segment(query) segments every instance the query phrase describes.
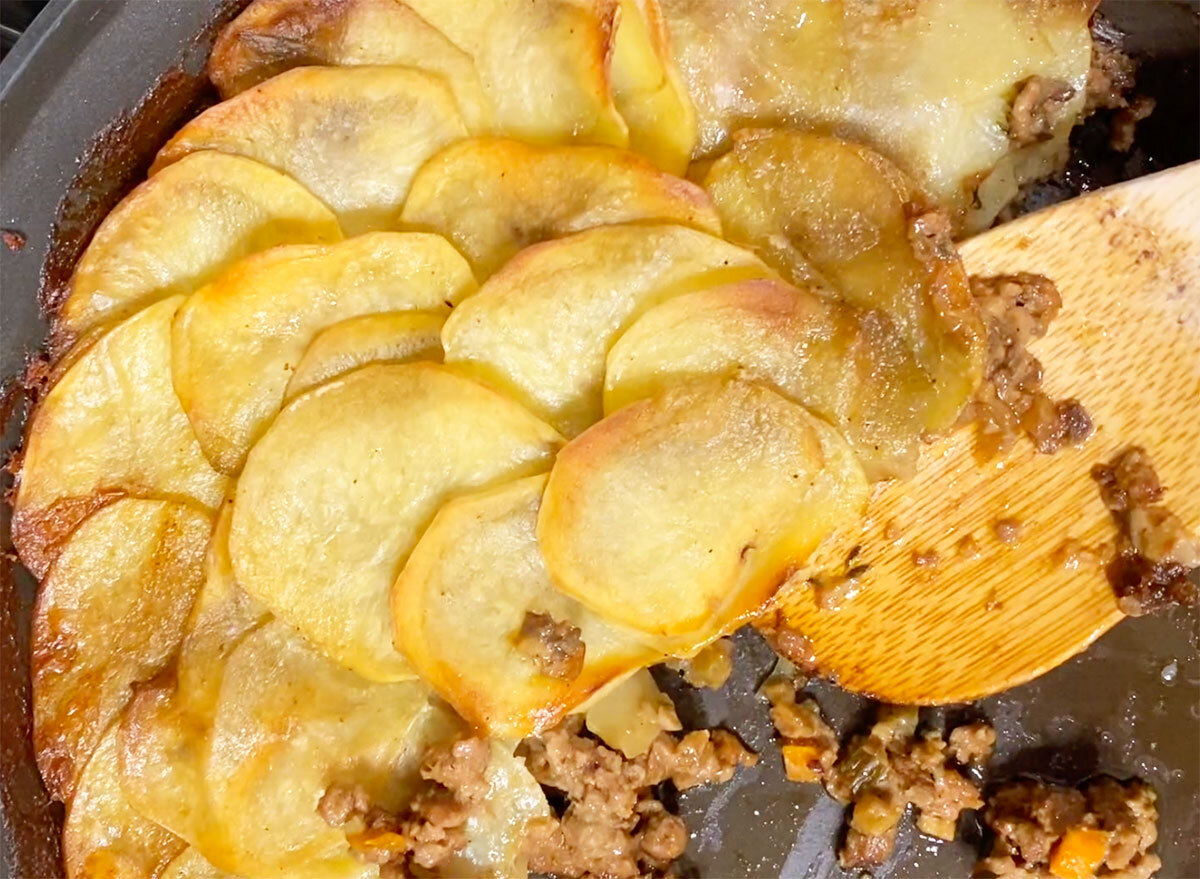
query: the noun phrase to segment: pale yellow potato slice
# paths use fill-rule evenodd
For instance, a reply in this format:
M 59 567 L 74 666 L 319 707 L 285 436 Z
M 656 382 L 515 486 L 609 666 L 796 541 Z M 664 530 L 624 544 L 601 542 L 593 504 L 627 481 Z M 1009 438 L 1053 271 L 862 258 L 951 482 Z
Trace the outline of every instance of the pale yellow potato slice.
M 186 843 L 134 810 L 125 797 L 121 787 L 118 763 L 117 729 L 114 723 L 104 734 L 83 771 L 76 794 L 67 809 L 62 836 L 63 865 L 68 879 L 155 879 L 186 848 Z
M 935 432 L 951 426 L 981 379 L 986 335 L 960 259 L 945 233 L 935 234 L 941 215 L 926 213 L 922 198 L 904 174 L 882 156 L 868 148 L 833 138 L 794 131 L 742 131 L 734 139 L 732 151 L 714 163 L 703 181 L 721 213 L 728 238 L 754 248 L 761 257 L 796 284 L 821 284 L 846 303 L 887 313 L 934 386 L 925 408 L 926 428 Z
M 550 727 L 610 681 L 662 657 L 627 631 L 610 624 L 556 589 L 545 569 L 536 538 L 537 515 L 547 476 L 541 474 L 450 501 L 438 513 L 414 549 L 392 591 L 392 611 L 397 641 L 420 675 L 467 720 L 490 735 L 517 739 Z M 527 613 L 549 614 L 554 620 L 578 626 L 585 647 L 583 669 L 572 681 L 548 676 L 515 644 Z
M 37 407 L 30 422 L 14 510 L 13 536 L 23 561 L 37 577 L 44 576 L 62 541 L 85 516 L 111 499 L 125 495 L 191 499 L 202 506 L 215 509 L 225 494 L 229 481 L 210 467 L 173 389 L 170 374 L 170 324 L 184 297 L 173 297 L 150 306 L 111 329 L 78 356 Z
M 228 657 L 210 735 L 205 777 L 224 847 L 197 846 L 212 864 L 250 879 L 273 877 L 377 877 L 379 869 L 352 856 L 343 829 L 329 826 L 317 811 L 319 799 L 331 785 L 361 785 L 373 803 L 396 812 L 408 802 L 418 781 L 417 770 L 426 746 L 456 729 L 457 719 L 430 704 L 428 688 L 416 681 L 385 684 L 369 682 L 322 656 L 284 622 L 275 620 L 247 635 Z
M 490 112 L 471 56 L 399 0 L 256 0 L 220 32 L 208 61 L 208 74 L 226 100 L 293 67 L 315 65 L 335 66 L 384 65 L 421 69 L 440 76 L 451 89 L 470 130 L 478 132 L 490 128 Z
M 431 159 L 416 175 L 401 217 L 404 224 L 445 235 L 467 258 L 481 279 L 490 275 L 522 247 L 600 225 L 637 221 L 675 222 L 719 235 L 720 223 L 708 196 L 695 185 L 660 171 L 643 158 L 623 150 L 601 146 L 540 146 L 502 138 L 475 138 L 452 145 Z
M 277 248 L 242 261 L 190 298 L 178 313 L 173 330 L 173 382 L 206 455 L 221 472 L 237 474 L 246 454 L 279 409 L 294 369 L 312 340 L 325 327 L 360 315 L 408 310 L 447 310 L 476 287 L 466 261 L 443 239 L 429 234 L 373 233 L 332 245 Z
M 130 802 L 141 814 L 154 816 L 156 821 L 187 842 L 219 853 L 228 848 L 212 815 L 205 777 L 209 735 L 216 709 L 227 656 L 243 638 L 270 619 L 270 614 L 235 584 L 228 552 L 228 536 L 232 507 L 228 502 L 221 507 L 204 560 L 204 580 L 188 618 L 175 664 L 152 681 L 138 687 L 124 713 L 120 731 L 122 784 Z
M 558 587 L 607 619 L 642 632 L 677 653 L 689 653 L 755 613 L 829 533 L 861 516 L 867 497 L 867 481 L 849 446 L 832 427 L 765 385 L 754 382 L 708 379 L 676 386 L 665 393 L 620 409 L 568 444 L 557 457 L 541 506 L 537 532 L 547 568 Z
M 326 654 L 368 678 L 388 681 L 413 676 L 412 667 L 393 646 L 388 595 L 408 554 L 439 507 L 452 496 L 547 469 L 561 440 L 557 433 L 508 398 L 434 363 L 372 364 L 323 385 L 291 402 L 252 450 L 237 487 L 230 542 L 234 573 L 239 585 L 281 617 L 293 623 Z
M 104 219 L 75 269 L 69 294 L 56 319 L 55 334 L 68 342 L 102 321 L 125 316 L 146 305 L 172 295 L 192 292 L 240 257 L 283 243 L 334 242 L 343 236 L 334 214 L 296 181 L 258 162 L 214 151 L 204 151 L 180 161 L 138 186 Z
M 126 498 L 115 501 L 89 516 L 69 539 L 41 585 L 33 618 L 31 671 L 33 688 L 34 743 L 42 778 L 53 797 L 69 802 L 77 779 L 102 734 L 128 701 L 130 685 L 154 676 L 173 655 L 182 636 L 183 625 L 203 578 L 202 562 L 213 521 L 207 512 L 184 504 Z
M 703 376 L 738 376 L 762 380 L 836 426 L 853 448 L 870 479 L 910 477 L 915 470 L 930 384 L 888 318 L 878 312 L 857 309 L 776 280 L 756 280 L 716 287 L 678 297 L 650 309 L 632 324 L 609 351 L 605 375 L 605 411 L 610 413 L 632 402 L 664 392 L 682 381 Z
M 610 71 L 614 102 L 629 127 L 629 148 L 647 157 L 663 170 L 682 176 L 686 170 L 697 141 L 696 115 L 686 88 L 672 60 L 670 41 L 658 0 L 620 0 L 620 19 L 614 40 Z
M 194 847 L 188 847 L 171 861 L 160 875 L 159 879 L 241 879 L 233 875 L 221 870 L 210 863 Z
M 161 149 L 150 172 L 154 174 L 196 151 L 213 150 L 254 159 L 296 179 L 334 211 L 347 234 L 394 227 L 416 169 L 441 148 L 469 134 L 452 93 L 438 75 L 403 67 L 360 66 L 343 68 L 307 67 L 293 69 L 210 108 L 188 123 Z
M 696 157 L 719 154 L 739 128 L 773 125 L 846 133 L 890 156 L 969 231 L 986 228 L 1023 182 L 1051 173 L 1066 160 L 1069 130 L 1080 120 L 1090 62 L 1089 3 L 1070 0 L 1019 3 L 1012 0 L 844 0 L 748 0 L 732 4 L 705 0 L 659 0 L 670 32 L 672 48 L 698 114 L 700 139 Z M 1020 85 L 1033 75 L 1059 81 L 1074 90 L 1046 140 L 1022 147 L 1008 137 L 1008 112 Z
M 485 94 L 491 106 L 495 132 L 537 142 L 584 142 L 626 146 L 628 137 L 626 126 L 613 103 L 609 77 L 609 60 L 618 12 L 616 0 L 469 0 L 460 3 L 441 0 L 404 0 L 409 7 L 472 56 Z
M 575 436 L 601 417 L 605 359 L 609 347 L 642 311 L 672 296 L 741 279 L 771 277 L 774 273 L 752 252 L 682 225 L 623 225 L 601 227 L 525 249 L 449 315 L 441 336 L 447 363 L 462 363 L 490 383 L 504 388 L 567 436 Z
M 588 705 L 585 715 L 586 728 L 611 748 L 621 751 L 626 757 L 635 758 L 644 755 L 663 730 L 675 731 L 681 728 L 673 702 L 657 685 L 649 669 L 641 669 L 601 694 Z
M 425 311 L 397 311 L 364 315 L 344 320 L 326 327 L 315 336 L 296 365 L 285 391 L 285 399 L 289 399 L 327 380 L 372 362 L 423 360 L 441 361 L 443 355 L 440 337 L 445 314 Z

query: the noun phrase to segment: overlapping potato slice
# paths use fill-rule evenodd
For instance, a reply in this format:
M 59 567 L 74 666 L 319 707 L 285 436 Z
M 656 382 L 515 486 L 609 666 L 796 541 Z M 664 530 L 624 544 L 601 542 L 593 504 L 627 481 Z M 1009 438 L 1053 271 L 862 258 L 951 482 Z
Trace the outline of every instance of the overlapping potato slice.
M 881 0 L 875 3 L 858 0 L 750 0 L 733 4 L 703 0 L 660 0 L 674 52 L 699 118 L 700 143 L 696 155 L 709 156 L 723 149 L 738 128 L 774 125 L 843 132 L 884 152 L 919 181 L 923 189 L 973 230 L 987 227 L 1022 182 L 1047 174 L 1066 159 L 1067 137 L 1082 111 L 1091 47 L 1088 20 L 1093 4 L 1071 0 L 1016 2 L 1009 0 Z M 1024 146 L 1009 138 L 1008 112 L 1019 87 L 1033 75 L 1060 83 L 1072 91 L 1045 140 Z
M 129 686 L 152 676 L 172 657 L 182 635 L 183 625 L 203 578 L 202 560 L 212 527 L 211 515 L 186 504 L 126 498 L 112 502 L 86 519 L 69 539 L 41 585 L 33 620 L 32 669 L 34 700 L 34 741 L 40 771 L 50 793 L 69 802 L 77 779 L 98 740 L 129 699 Z
M 343 68 L 307 67 L 291 70 L 211 108 L 185 125 L 160 151 L 150 172 L 156 173 L 187 155 L 204 149 L 249 157 L 292 176 L 332 209 L 348 234 L 393 227 L 415 172 L 434 152 L 469 134 L 452 93 L 438 75 L 403 67 L 360 66 Z
M 451 89 L 469 128 L 477 132 L 489 130 L 490 112 L 471 56 L 399 0 L 254 0 L 241 14 L 222 30 L 209 57 L 208 74 L 226 100 L 293 67 L 313 65 L 339 66 L 384 65 L 421 69 L 440 76 Z
M 720 223 L 708 197 L 697 186 L 662 172 L 634 153 L 603 146 L 545 147 L 502 138 L 475 138 L 452 145 L 435 156 L 416 174 L 401 219 L 407 225 L 444 234 L 467 257 L 481 279 L 487 277 L 521 248 L 534 243 L 600 225 L 639 221 L 677 222 L 719 235 Z
M 228 536 L 232 505 L 226 502 L 218 516 L 204 561 L 204 581 L 192 608 L 174 666 L 136 689 L 122 720 L 120 733 L 122 783 L 130 803 L 142 814 L 154 816 L 156 821 L 193 845 L 218 854 L 227 848 L 221 830 L 213 818 L 205 779 L 209 734 L 217 707 L 227 656 L 246 635 L 270 619 L 269 613 L 235 584 L 228 552 Z
M 734 139 L 732 151 L 711 165 L 703 184 L 718 205 L 729 239 L 745 243 L 796 284 L 819 283 L 853 306 L 880 310 L 889 316 L 934 385 L 925 409 L 927 430 L 939 431 L 952 425 L 981 378 L 986 335 L 960 259 L 948 237 L 942 215 L 925 211 L 919 194 L 897 168 L 871 149 L 829 137 L 790 131 L 741 131 Z
M 672 296 L 736 280 L 774 275 L 752 252 L 682 225 L 624 225 L 596 228 L 526 249 L 490 278 L 477 294 L 455 309 L 445 324 L 442 339 L 447 362 L 468 365 L 488 382 L 504 388 L 569 437 L 577 434 L 601 417 L 606 352 L 622 331 L 645 309 Z
M 491 735 L 518 738 L 554 725 L 563 715 L 614 679 L 661 657 L 628 632 L 610 624 L 556 589 L 545 569 L 537 543 L 536 522 L 546 476 L 541 474 L 451 501 L 440 510 L 413 551 L 392 591 L 392 611 L 397 641 L 421 676 L 465 718 Z M 527 613 L 547 614 L 557 622 L 575 624 L 585 645 L 582 670 L 571 680 L 548 676 L 516 644 Z
M 78 356 L 38 406 L 31 420 L 14 510 L 13 537 L 23 561 L 37 577 L 44 576 L 65 537 L 87 515 L 115 497 L 130 495 L 189 499 L 214 509 L 224 496 L 229 481 L 212 469 L 206 460 L 173 389 L 170 374 L 170 324 L 184 297 L 174 297 L 154 304 L 114 327 Z
M 382 684 L 369 682 L 323 657 L 290 627 L 277 619 L 247 635 L 228 657 L 210 737 L 205 779 L 212 798 L 214 820 L 226 844 L 218 849 L 202 843 L 200 850 L 212 864 L 250 879 L 270 877 L 362 877 L 378 875 L 378 868 L 352 856 L 343 829 L 329 826 L 317 811 L 319 799 L 331 785 L 361 785 L 373 804 L 395 811 L 406 805 L 417 780 L 417 768 L 426 746 L 448 734 L 457 722 L 449 713 L 430 704 L 427 687 L 417 682 Z
M 281 406 L 292 372 L 319 331 L 337 322 L 367 314 L 411 310 L 446 310 L 476 288 L 466 261 L 441 237 L 418 233 L 372 233 L 334 245 L 277 248 L 242 261 L 190 298 L 179 312 L 173 329 L 175 387 L 207 457 L 224 473 L 238 473 L 247 452 Z
M 108 728 L 87 763 L 79 782 L 78 789 L 67 810 L 62 835 L 63 861 L 67 879 L 154 879 L 187 847 L 184 842 L 133 809 L 123 794 L 118 767 L 117 731 L 115 724 Z
M 210 863 L 194 847 L 188 847 L 171 861 L 160 875 L 160 879 L 240 879 L 232 874 L 222 871 Z
M 681 176 L 686 170 L 697 141 L 696 115 L 685 86 L 672 60 L 670 42 L 658 0 L 620 0 L 620 20 L 614 40 L 610 71 L 614 101 L 629 128 L 629 149 L 648 157 L 660 168 Z
M 604 617 L 656 638 L 673 652 L 686 653 L 722 633 L 754 611 L 799 567 L 830 532 L 860 516 L 867 498 L 867 481 L 849 446 L 832 427 L 762 383 L 705 378 L 618 410 L 567 445 L 556 459 L 541 506 L 537 531 L 547 568 L 558 587 Z
M 289 399 L 327 380 L 372 362 L 424 360 L 441 361 L 443 354 L 440 337 L 445 315 L 437 312 L 421 311 L 398 311 L 363 315 L 332 324 L 315 336 L 294 369 L 285 391 L 285 399 Z
M 240 257 L 283 243 L 333 242 L 343 237 L 335 216 L 320 201 L 294 180 L 260 163 L 214 151 L 203 151 L 180 161 L 138 186 L 104 219 L 76 268 L 68 297 L 58 315 L 54 333 L 69 342 L 100 322 L 127 315 L 158 299 L 195 290 Z
M 325 384 L 289 403 L 250 454 L 237 488 L 230 542 L 236 582 L 277 614 L 293 623 L 328 655 L 370 679 L 391 680 L 413 675 L 411 667 L 393 647 L 388 593 L 405 559 L 438 508 L 453 495 L 545 470 L 561 440 L 553 430 L 506 397 L 433 363 L 369 365 Z
M 914 472 L 930 384 L 888 319 L 878 312 L 857 309 L 776 280 L 756 280 L 716 287 L 678 297 L 650 309 L 630 326 L 608 352 L 604 396 L 606 413 L 662 392 L 683 381 L 702 376 L 740 376 L 766 381 L 786 396 L 834 424 L 852 446 L 870 479 L 905 478 Z

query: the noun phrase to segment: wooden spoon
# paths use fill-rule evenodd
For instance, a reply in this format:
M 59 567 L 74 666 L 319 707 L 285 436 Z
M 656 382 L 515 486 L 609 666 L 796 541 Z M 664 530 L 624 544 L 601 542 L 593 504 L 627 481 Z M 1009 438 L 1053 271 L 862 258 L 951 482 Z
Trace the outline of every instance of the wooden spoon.
M 960 250 L 968 272 L 987 275 L 1025 271 L 1048 275 L 1060 288 L 1064 307 L 1045 338 L 1029 346 L 1045 367 L 1045 388 L 1052 397 L 1077 397 L 1092 415 L 1097 431 L 1082 447 L 1040 456 L 1024 438 L 1003 458 L 981 467 L 975 458 L 973 431 L 962 429 L 924 448 L 918 476 L 908 482 L 883 486 L 873 500 L 856 562 L 869 564 L 860 593 L 835 610 L 819 610 L 806 584 L 785 591 L 779 602 L 790 623 L 810 640 L 818 667 L 845 688 L 899 704 L 936 704 L 973 700 L 1030 680 L 1073 656 L 1122 619 L 1101 564 L 1063 565 L 1068 540 L 1091 548 L 1107 543 L 1109 558 L 1117 532 L 1088 471 L 1130 443 L 1146 447 L 1167 490 L 1165 501 L 1191 528 L 1200 523 L 1200 161 L 1100 191 L 1027 216 L 962 243 Z M 993 531 L 1001 518 L 1020 522 L 1021 540 L 1009 547 Z M 937 554 L 937 565 L 918 566 L 913 554 Z M 968 535 L 979 547 L 976 559 L 960 547 Z

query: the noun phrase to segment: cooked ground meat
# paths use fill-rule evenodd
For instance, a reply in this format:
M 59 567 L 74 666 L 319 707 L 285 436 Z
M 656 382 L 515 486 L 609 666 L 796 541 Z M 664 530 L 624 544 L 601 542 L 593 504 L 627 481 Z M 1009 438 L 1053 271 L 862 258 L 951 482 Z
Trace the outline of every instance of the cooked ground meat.
M 990 796 L 982 817 L 994 835 L 991 854 L 979 863 L 976 874 L 1000 877 L 1038 877 L 1044 879 L 1059 877 L 1108 877 L 1112 879 L 1150 879 L 1162 864 L 1157 856 L 1149 853 L 1157 838 L 1156 793 L 1148 784 L 1136 779 L 1123 783 L 1105 775 L 1076 788 L 1058 786 L 1027 778 L 1002 784 Z
M 973 722 L 952 729 L 947 739 L 949 756 L 956 762 L 962 765 L 983 764 L 990 758 L 996 742 L 995 728 L 984 722 Z
M 434 875 L 468 844 L 465 826 L 469 818 L 482 808 L 488 789 L 485 775 L 489 761 L 489 745 L 485 739 L 467 738 L 430 748 L 422 763 L 420 774 L 424 784 L 403 812 L 393 813 L 371 805 L 365 791 L 359 786 L 332 785 L 318 802 L 317 811 L 329 825 L 344 828 L 351 850 L 364 861 L 381 865 L 380 879 L 407 879 L 417 867 L 426 875 Z
M 683 852 L 688 835 L 682 820 L 670 813 L 654 793 L 653 786 L 669 781 L 678 789 L 729 780 L 739 766 L 751 766 L 758 760 L 732 734 L 722 730 L 695 730 L 680 736 L 662 732 L 645 755 L 630 759 L 585 733 L 581 719 L 575 715 L 537 738 L 526 739 L 518 749 L 536 780 L 565 798 L 566 805 L 560 815 L 537 822 L 528 832 L 525 846 L 531 872 L 573 879 L 618 879 L 662 875 Z
M 577 678 L 583 669 L 586 648 L 581 636 L 581 630 L 571 622 L 555 620 L 550 614 L 527 612 L 517 636 L 516 647 L 523 654 L 532 660 L 540 673 L 565 681 L 571 681 Z
M 1009 112 L 1008 133 L 1010 140 L 1018 146 L 1026 146 L 1050 139 L 1063 118 L 1068 103 L 1077 93 L 1068 82 L 1034 75 L 1018 84 L 1017 93 Z
M 825 721 L 815 700 L 810 698 L 797 702 L 797 689 L 793 681 L 777 676 L 768 680 L 761 690 L 771 704 L 770 716 L 783 741 L 781 748 L 787 778 L 793 781 L 808 782 L 831 780 L 839 750 L 839 741 L 835 732 Z
M 756 622 L 756 628 L 775 652 L 793 665 L 801 673 L 807 675 L 815 674 L 817 670 L 816 657 L 809 640 L 797 630 L 790 627 L 786 614 L 778 608 L 772 615 Z
M 1112 116 L 1109 143 L 1110 148 L 1117 152 L 1129 152 L 1133 147 L 1138 123 L 1150 116 L 1156 107 L 1156 102 L 1152 97 L 1140 95 L 1129 100 L 1128 106 L 1116 111 Z
M 718 689 L 724 685 L 732 673 L 733 641 L 729 638 L 721 638 L 703 648 L 691 659 L 668 662 L 668 666 L 682 673 L 685 680 L 689 685 L 699 688 Z
M 1087 82 L 1084 113 L 1089 115 L 1099 110 L 1111 110 L 1109 147 L 1118 152 L 1127 152 L 1132 148 L 1137 124 L 1151 115 L 1155 107 L 1153 98 L 1141 95 L 1130 97 L 1135 81 L 1138 64 L 1119 48 L 1121 34 L 1109 25 L 1101 15 L 1094 18 L 1092 59 Z
M 1093 431 L 1092 421 L 1083 406 L 1075 399 L 1053 401 L 1042 389 L 1042 364 L 1026 349 L 1029 342 L 1043 336 L 1061 308 L 1061 298 L 1053 282 L 1039 275 L 1021 274 L 971 278 L 972 292 L 984 315 L 988 331 L 988 350 L 984 378 L 974 398 L 964 410 L 961 422 L 974 421 L 979 427 L 979 453 L 986 459 L 1009 449 L 1020 435 L 1027 435 L 1040 453 L 1050 454 L 1066 446 L 1082 443 Z
M 1165 491 L 1144 448 L 1131 446 L 1118 453 L 1110 462 L 1092 467 L 1091 476 L 1099 485 L 1102 499 L 1118 526 L 1117 555 L 1107 566 L 1107 573 L 1122 611 L 1131 616 L 1140 616 L 1175 604 L 1200 605 L 1200 590 L 1195 579 L 1200 562 L 1200 540 L 1188 530 L 1180 519 L 1160 503 Z

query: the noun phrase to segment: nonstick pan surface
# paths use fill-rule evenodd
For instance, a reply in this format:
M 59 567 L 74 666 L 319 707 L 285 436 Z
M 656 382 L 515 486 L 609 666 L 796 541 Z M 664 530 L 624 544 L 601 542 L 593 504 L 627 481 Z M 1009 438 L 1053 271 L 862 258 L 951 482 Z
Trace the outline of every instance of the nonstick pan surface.
M 0 376 L 17 376 L 33 365 L 46 333 L 45 313 L 57 306 L 72 267 L 98 221 L 144 174 L 151 158 L 170 133 L 214 96 L 201 71 L 214 33 L 242 4 L 241 0 L 52 0 L 0 66 L 0 223 L 16 249 L 0 245 Z M 1086 652 L 1040 679 L 974 705 L 945 710 L 952 716 L 986 715 L 997 725 L 1000 744 L 989 775 L 996 780 L 1029 772 L 1072 783 L 1097 772 L 1145 776 L 1160 791 L 1162 879 L 1200 879 L 1200 616 L 1179 610 L 1162 616 L 1125 621 Z M 744 632 L 737 637 L 736 675 L 721 691 L 689 691 L 668 673 L 663 676 L 687 723 L 730 726 L 765 757 L 759 766 L 719 789 L 689 791 L 678 804 L 694 833 L 685 864 L 690 874 L 708 877 L 790 877 L 812 879 L 842 876 L 833 853 L 843 809 L 812 786 L 784 781 L 765 708 L 752 694 L 774 659 L 758 637 Z M 1128 157 L 1108 153 L 1102 119 L 1075 133 L 1072 165 L 1062 180 L 1030 193 L 1028 207 L 1200 157 L 1197 82 L 1200 4 L 1158 0 L 1105 0 L 1101 10 L 1128 36 L 1127 47 L 1144 60 L 1139 89 L 1156 97 L 1159 109 L 1139 130 L 1138 146 Z M 62 809 L 48 802 L 34 765 L 29 733 L 28 634 L 34 582 L 12 559 L 8 507 L 0 506 L 0 804 L 0 878 L 51 879 L 61 876 L 57 838 Z M 905 827 L 893 862 L 875 875 L 896 879 L 969 876 L 979 829 L 968 825 L 957 844 L 936 844 Z M 816 695 L 844 731 L 863 721 L 866 702 L 820 683 Z M 18 442 L 25 405 L 19 384 L 10 382 L 1 408 L 8 450 Z

